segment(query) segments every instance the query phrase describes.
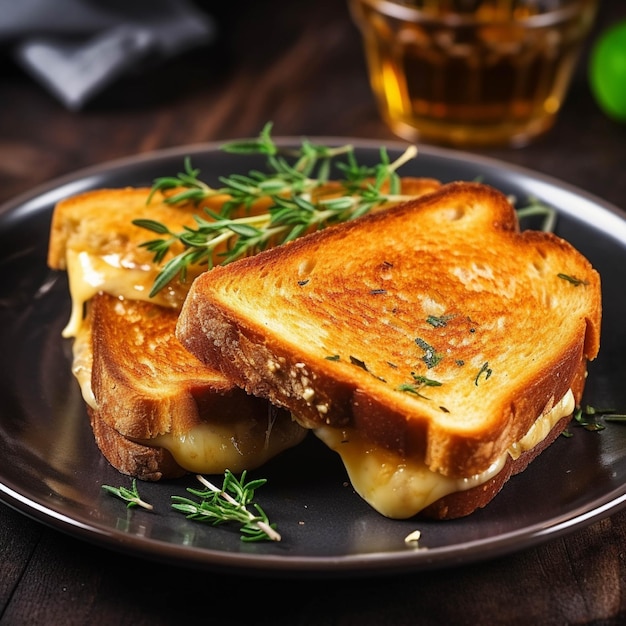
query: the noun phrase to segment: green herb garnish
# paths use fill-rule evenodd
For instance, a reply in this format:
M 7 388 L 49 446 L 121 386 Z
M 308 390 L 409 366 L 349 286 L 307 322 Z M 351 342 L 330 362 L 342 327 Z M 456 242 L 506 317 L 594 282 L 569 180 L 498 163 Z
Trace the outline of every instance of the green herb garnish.
M 559 273 L 556 275 L 560 278 L 569 282 L 575 286 L 584 285 L 588 285 L 587 281 L 582 280 L 577 278 L 573 276 L 568 275 L 564 273 Z
M 349 357 L 351 364 L 355 365 L 360 368 L 369 373 L 369 371 L 364 361 L 353 356 Z
M 587 404 L 585 407 L 577 407 L 573 415 L 572 423 L 583 428 L 588 431 L 597 432 L 604 430 L 606 428 L 605 423 L 622 423 L 626 422 L 626 415 L 617 413 L 614 409 L 598 409 Z M 569 437 L 573 435 L 568 431 L 564 431 L 563 435 Z
M 215 526 L 229 522 L 236 522 L 240 524 L 241 539 L 245 542 L 253 542 L 266 540 L 281 541 L 281 536 L 275 529 L 275 525 L 270 524 L 267 516 L 260 506 L 252 503 L 256 489 L 268 482 L 264 479 L 259 479 L 246 482 L 246 471 L 242 473 L 239 480 L 228 470 L 226 470 L 222 487 L 218 488 L 202 476 L 197 476 L 198 480 L 207 488 L 203 490 L 187 489 L 189 493 L 197 497 L 197 501 L 181 496 L 172 496 L 172 509 L 182 513 L 189 519 L 209 523 Z M 251 503 L 257 513 L 252 513 L 247 508 Z
M 422 398 L 429 399 L 424 395 L 419 391 L 424 387 L 437 387 L 443 384 L 439 381 L 428 378 L 422 375 L 418 375 L 414 372 L 410 372 L 414 382 L 410 383 L 402 383 L 397 388 L 398 391 L 414 394 Z
M 454 315 L 438 316 L 430 315 L 426 318 L 426 322 L 435 327 L 445 327 L 448 321 L 454 318 Z
M 610 414 L 604 414 L 603 417 L 606 422 L 622 423 L 626 422 L 626 415 L 624 414 L 618 414 L 616 413 L 612 414 L 608 413 Z
M 422 386 L 428 386 L 432 387 L 437 386 L 437 387 L 442 385 L 442 382 L 432 379 L 430 379 L 422 375 L 416 375 L 415 373 L 411 373 L 415 381 Z
M 442 359 L 442 355 L 438 354 L 433 347 L 428 344 L 427 342 L 420 338 L 415 338 L 415 342 L 424 352 L 424 356 L 420 359 L 425 362 L 428 369 L 435 367 Z
M 485 380 L 489 379 L 492 374 L 492 370 L 489 366 L 488 362 L 485 362 L 482 366 L 475 379 L 475 385 L 478 386 L 480 377 L 484 374 Z
M 573 415 L 573 422 L 577 425 L 582 427 L 586 430 L 594 432 L 604 430 L 605 426 L 597 419 L 597 415 L 595 409 L 589 407 L 585 410 L 578 406 Z
M 516 209 L 518 219 L 533 217 L 543 217 L 543 222 L 541 228 L 542 231 L 547 232 L 553 232 L 556 224 L 557 214 L 553 208 L 544 204 L 535 198 L 530 198 L 526 206 Z
M 210 269 L 216 261 L 225 264 L 256 253 L 270 246 L 288 242 L 310 231 L 358 218 L 380 205 L 410 199 L 400 194 L 400 178 L 395 170 L 417 155 L 416 146 L 410 146 L 396 161 L 390 162 L 386 149 L 380 150 L 380 162 L 372 167 L 358 164 L 353 146 L 326 147 L 303 140 L 299 149 L 281 148 L 271 139 L 271 124 L 267 124 L 255 141 L 235 141 L 221 147 L 226 152 L 267 156 L 268 172 L 252 171 L 245 175 L 233 175 L 219 179 L 222 186 L 213 188 L 199 179 L 199 170 L 193 168 L 188 158 L 183 172 L 174 177 L 166 177 L 155 180 L 150 196 L 159 191 L 177 190 L 165 199 L 166 203 L 199 202 L 211 197 L 227 194 L 230 198 L 217 214 L 206 207 L 206 217 L 195 216 L 197 227 L 184 227 L 183 232 L 174 232 L 157 220 L 139 219 L 132 222 L 162 237 L 140 244 L 153 253 L 155 263 L 162 263 L 174 242 L 181 242 L 186 249 L 165 263 L 154 284 L 150 296 L 154 296 L 177 276 L 184 281 L 189 265 L 206 264 Z M 331 166 L 335 166 L 344 177 L 338 181 L 342 194 L 338 197 L 315 196 L 315 192 L 330 179 Z M 265 214 L 231 218 L 232 210 L 249 207 L 260 198 L 269 198 L 272 203 Z M 214 259 L 217 246 L 225 246 L 226 250 Z M 390 192 L 383 193 L 382 188 L 386 183 Z
M 383 378 L 376 375 L 370 371 L 365 362 L 358 358 L 350 355 L 349 357 L 350 363 L 356 366 L 375 377 L 377 379 L 383 382 L 387 381 Z
M 138 492 L 137 483 L 136 479 L 133 478 L 131 490 L 121 486 L 116 488 L 108 485 L 102 485 L 102 489 L 108 493 L 121 499 L 127 503 L 127 508 L 132 508 L 138 506 L 150 511 L 154 507 L 150 504 L 142 500 Z

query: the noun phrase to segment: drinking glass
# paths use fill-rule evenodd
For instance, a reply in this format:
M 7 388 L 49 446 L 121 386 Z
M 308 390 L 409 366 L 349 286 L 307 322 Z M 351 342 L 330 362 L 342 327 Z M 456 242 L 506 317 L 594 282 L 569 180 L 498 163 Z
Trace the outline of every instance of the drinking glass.
M 565 98 L 582 45 L 595 16 L 597 0 L 348 0 L 352 16 L 362 35 L 371 85 L 382 116 L 394 133 L 406 139 L 459 146 L 524 145 L 552 126 Z

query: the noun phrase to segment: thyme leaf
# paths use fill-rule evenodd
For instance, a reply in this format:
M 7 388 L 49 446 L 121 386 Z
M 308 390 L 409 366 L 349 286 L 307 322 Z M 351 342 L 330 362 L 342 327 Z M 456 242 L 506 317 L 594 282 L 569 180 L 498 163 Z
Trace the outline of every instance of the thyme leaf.
M 573 420 L 575 424 L 582 427 L 586 430 L 594 432 L 604 430 L 605 426 L 597 419 L 597 415 L 595 409 L 590 409 L 584 410 L 580 407 L 578 407 L 573 414 Z
M 450 315 L 438 316 L 430 315 L 426 318 L 426 322 L 435 327 L 445 327 L 448 321 L 454 318 L 454 315 Z
M 482 366 L 475 379 L 475 386 L 479 386 L 479 379 L 484 375 L 485 380 L 489 379 L 492 374 L 492 370 L 489 366 L 488 362 L 485 362 Z
M 626 423 L 626 415 L 618 413 L 615 409 L 599 409 L 589 405 L 583 407 L 577 407 L 573 415 L 572 421 L 573 425 L 581 427 L 590 432 L 600 432 L 606 428 L 606 423 Z M 563 435 L 567 437 L 574 436 L 570 431 L 564 431 Z
M 206 489 L 200 490 L 190 488 L 186 490 L 198 499 L 196 500 L 180 496 L 172 496 L 172 509 L 182 513 L 189 519 L 208 523 L 215 526 L 229 522 L 236 522 L 240 524 L 241 539 L 245 542 L 254 542 L 267 540 L 280 541 L 281 537 L 260 506 L 252 502 L 256 490 L 267 482 L 264 478 L 246 482 L 246 470 L 242 473 L 239 480 L 230 471 L 226 470 L 221 489 L 199 474 L 197 478 Z M 252 506 L 256 512 L 249 511 L 248 505 Z
M 142 499 L 138 492 L 137 483 L 136 479 L 133 478 L 131 490 L 122 486 L 118 487 L 115 487 L 107 485 L 102 485 L 102 489 L 111 495 L 112 495 L 121 499 L 127 503 L 127 508 L 132 508 L 138 506 L 148 510 L 152 510 L 153 506 Z
M 351 355 L 349 357 L 351 364 L 355 365 L 360 368 L 369 373 L 369 370 L 365 363 L 365 362 L 358 358 Z
M 428 369 L 430 369 L 434 367 L 441 361 L 443 357 L 435 351 L 435 349 L 424 340 L 418 337 L 414 340 L 417 345 L 424 351 L 424 356 L 420 359 L 424 361 Z
M 529 198 L 527 205 L 516 209 L 517 215 L 519 220 L 532 217 L 542 217 L 543 221 L 540 229 L 544 232 L 553 232 L 556 224 L 557 214 L 553 208 L 544 204 L 536 198 Z
M 443 384 L 439 381 L 428 378 L 422 375 L 419 375 L 414 372 L 410 372 L 414 382 L 410 383 L 401 383 L 396 389 L 403 392 L 414 394 L 422 398 L 429 399 L 422 394 L 420 390 L 424 387 L 437 387 Z
M 377 379 L 383 382 L 387 381 L 382 377 L 378 376 L 372 372 L 370 370 L 364 361 L 353 356 L 350 354 L 349 359 L 351 364 L 356 366 L 375 377 Z
M 419 384 L 423 386 L 429 386 L 433 387 L 437 386 L 437 387 L 442 385 L 442 382 L 432 379 L 430 379 L 422 375 L 417 375 L 414 373 L 412 373 L 414 380 Z
M 575 286 L 584 285 L 588 285 L 587 281 L 568 275 L 564 273 L 559 273 L 556 275 L 560 278 L 569 282 Z

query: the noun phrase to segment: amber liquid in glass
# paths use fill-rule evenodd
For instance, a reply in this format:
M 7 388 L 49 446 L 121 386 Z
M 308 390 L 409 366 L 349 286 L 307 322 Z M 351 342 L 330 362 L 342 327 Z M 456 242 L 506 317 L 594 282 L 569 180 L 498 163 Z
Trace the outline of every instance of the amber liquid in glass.
M 397 134 L 410 140 L 422 138 L 455 145 L 482 145 L 505 144 L 522 145 L 551 126 L 563 100 L 578 54 L 580 41 L 592 16 L 576 11 L 564 14 L 564 19 L 530 29 L 515 21 L 509 23 L 497 22 L 444 21 L 438 16 L 428 17 L 425 10 L 419 22 L 382 14 L 376 7 L 376 2 L 354 0 L 353 11 L 363 33 L 372 86 L 384 119 Z

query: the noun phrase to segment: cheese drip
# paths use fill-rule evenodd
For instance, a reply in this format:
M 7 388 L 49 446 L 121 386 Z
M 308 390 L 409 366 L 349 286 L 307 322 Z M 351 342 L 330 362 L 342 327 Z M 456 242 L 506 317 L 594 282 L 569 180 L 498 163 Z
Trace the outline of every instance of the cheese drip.
M 77 331 L 72 347 L 73 354 L 72 373 L 75 377 L 79 385 L 83 399 L 88 406 L 95 409 L 96 403 L 91 384 L 91 377 L 93 365 L 93 358 L 91 328 L 89 325 L 83 324 Z
M 180 308 L 186 293 L 186 287 L 175 282 L 161 291 L 153 297 L 149 295 L 158 273 L 157 269 L 153 264 L 142 265 L 125 262 L 119 254 L 98 255 L 87 252 L 68 249 L 66 255 L 67 269 L 72 306 L 70 320 L 61 334 L 65 337 L 73 337 L 77 335 L 81 327 L 83 319 L 83 311 L 85 303 L 101 291 L 128 299 L 148 301 L 168 308 Z
M 533 448 L 546 438 L 556 423 L 573 412 L 576 405 L 572 391 L 568 390 L 564 397 L 554 406 L 539 417 L 521 440 L 515 443 L 484 472 L 464 478 L 447 477 L 431 470 L 421 460 L 405 459 L 366 440 L 351 428 L 343 430 L 326 426 L 315 429 L 315 434 L 327 445 L 341 456 L 352 484 L 357 493 L 376 510 L 389 518 L 404 519 L 411 517 L 434 502 L 452 493 L 468 490 L 489 481 L 502 470 L 508 457 L 517 458 L 524 452 Z

